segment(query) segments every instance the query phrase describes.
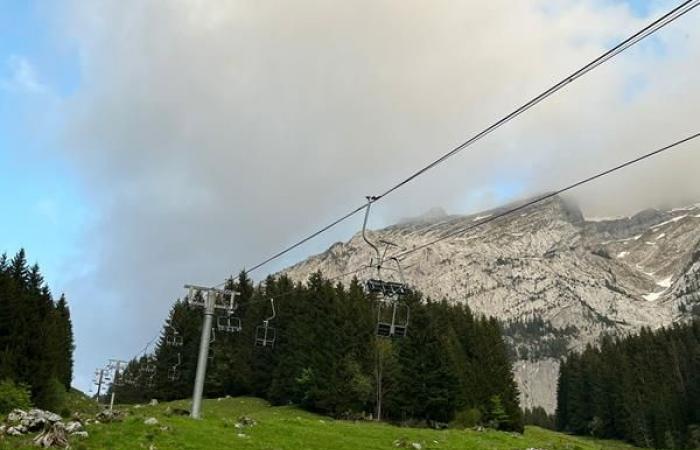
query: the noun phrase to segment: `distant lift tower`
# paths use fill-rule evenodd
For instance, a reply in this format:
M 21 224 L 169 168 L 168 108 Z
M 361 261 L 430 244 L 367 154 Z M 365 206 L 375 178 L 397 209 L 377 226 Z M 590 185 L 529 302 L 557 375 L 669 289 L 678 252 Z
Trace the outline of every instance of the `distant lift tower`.
M 193 396 L 192 408 L 190 416 L 196 419 L 200 418 L 201 405 L 209 352 L 213 317 L 218 309 L 225 311 L 229 317 L 236 308 L 235 301 L 236 291 L 190 285 L 185 285 L 185 289 L 188 289 L 188 301 L 191 305 L 202 307 L 204 318 L 201 335 Z M 235 330 L 231 327 L 231 331 L 239 331 L 239 328 Z
M 115 391 L 116 387 L 124 385 L 124 381 L 122 375 L 122 366 L 126 367 L 127 361 L 116 359 L 110 359 L 107 366 L 107 370 L 112 372 L 111 382 L 112 381 L 110 402 L 109 406 L 109 410 L 113 410 L 115 399 Z

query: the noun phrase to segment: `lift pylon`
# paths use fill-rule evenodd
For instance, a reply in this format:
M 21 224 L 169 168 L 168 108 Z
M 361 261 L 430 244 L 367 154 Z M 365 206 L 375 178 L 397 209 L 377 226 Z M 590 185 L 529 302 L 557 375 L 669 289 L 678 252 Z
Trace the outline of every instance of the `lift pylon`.
M 201 335 L 193 396 L 192 410 L 190 416 L 193 418 L 200 418 L 203 388 L 206 375 L 206 371 L 209 354 L 209 347 L 213 329 L 212 327 L 213 317 L 217 310 L 222 310 L 229 311 L 233 308 L 235 299 L 236 292 L 232 290 L 214 288 L 191 285 L 184 285 L 188 292 L 188 300 L 192 305 L 202 307 L 204 318 Z

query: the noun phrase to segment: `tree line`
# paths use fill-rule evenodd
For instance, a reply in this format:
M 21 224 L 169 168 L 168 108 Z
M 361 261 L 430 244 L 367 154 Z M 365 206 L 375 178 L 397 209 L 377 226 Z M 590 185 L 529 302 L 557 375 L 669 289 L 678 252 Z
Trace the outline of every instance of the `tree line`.
M 65 296 L 61 295 L 58 301 L 54 301 L 51 291 L 45 282 L 38 265 L 28 266 L 25 252 L 22 248 L 13 258 L 9 259 L 5 253 L 0 258 L 0 381 L 26 386 L 30 392 L 32 402 L 37 406 L 49 409 L 60 408 L 64 393 L 69 389 L 72 378 L 74 345 L 70 312 Z
M 689 449 L 700 448 L 700 321 L 692 322 L 654 331 L 644 327 L 637 335 L 614 339 L 605 336 L 598 347 L 589 347 L 580 354 L 572 354 L 562 363 L 558 385 L 556 425 L 560 430 L 580 434 L 590 434 L 598 437 L 623 439 L 640 446 L 660 448 Z
M 505 321 L 502 326 L 505 339 L 509 349 L 509 354 L 512 361 L 521 360 L 528 360 L 535 361 L 546 358 L 554 358 L 559 359 L 567 355 L 569 342 L 578 336 L 578 328 L 571 326 L 560 328 L 554 327 L 551 323 L 538 316 L 528 318 Z
M 243 323 L 240 333 L 216 332 L 210 356 L 205 387 L 205 396 L 252 395 L 264 398 L 275 404 L 296 404 L 313 411 L 346 418 L 376 418 L 405 423 L 438 425 L 458 419 L 469 424 L 485 424 L 501 429 L 523 431 L 518 395 L 500 326 L 496 320 L 475 316 L 468 307 L 423 299 L 419 293 L 412 293 L 403 299 L 410 308 L 410 322 L 407 337 L 394 339 L 377 337 L 375 332 L 378 302 L 375 297 L 366 294 L 356 278 L 347 286 L 330 282 L 319 273 L 312 275 L 306 283 L 295 283 L 285 276 L 271 277 L 256 287 L 243 273 L 235 280 L 230 280 L 228 287 L 239 291 L 237 315 Z M 120 401 L 141 402 L 154 398 L 169 400 L 189 397 L 192 392 L 203 312 L 186 301 L 176 301 L 170 312 L 154 351 L 131 360 L 114 388 Z M 278 315 L 269 325 L 276 328 L 276 339 L 273 349 L 253 346 L 256 327 L 271 314 L 270 298 L 275 300 Z M 169 343 L 174 331 L 182 338 L 182 346 Z

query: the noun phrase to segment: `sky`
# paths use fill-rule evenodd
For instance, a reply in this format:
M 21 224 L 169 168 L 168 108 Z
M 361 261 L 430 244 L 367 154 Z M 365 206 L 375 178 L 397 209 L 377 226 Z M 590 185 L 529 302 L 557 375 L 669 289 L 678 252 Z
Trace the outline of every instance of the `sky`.
M 132 358 L 156 335 L 169 308 L 186 283 L 215 284 L 325 224 L 444 153 L 676 4 L 665 0 L 535 0 L 519 1 L 389 0 L 265 2 L 186 0 L 52 1 L 0 0 L 0 250 L 13 254 L 22 246 L 41 267 L 55 296 L 65 292 L 71 307 L 76 337 L 75 385 L 86 389 L 94 369 L 110 358 Z M 700 13 L 697 9 L 640 45 L 603 66 L 374 207 L 371 228 L 384 226 L 439 206 L 451 213 L 470 213 L 558 187 L 698 131 L 700 51 Z M 668 207 L 700 202 L 700 146 L 696 143 L 575 192 L 573 196 L 588 216 L 627 215 L 648 207 Z M 359 216 L 256 273 L 257 279 L 352 236 L 362 226 Z

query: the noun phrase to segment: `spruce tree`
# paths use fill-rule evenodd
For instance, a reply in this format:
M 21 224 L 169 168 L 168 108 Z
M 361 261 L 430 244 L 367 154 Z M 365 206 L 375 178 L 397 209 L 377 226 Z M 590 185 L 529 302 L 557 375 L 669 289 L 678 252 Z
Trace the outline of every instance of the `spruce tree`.
M 482 410 L 484 418 L 498 416 L 499 427 L 522 431 L 522 420 L 517 393 L 500 328 L 495 320 L 474 317 L 467 307 L 425 300 L 417 292 L 402 299 L 412 310 L 407 336 L 399 339 L 378 338 L 376 334 L 378 300 L 365 294 L 359 282 L 354 279 L 348 286 L 332 284 L 319 273 L 312 275 L 306 283 L 294 283 L 287 277 L 269 277 L 256 288 L 243 272 L 236 280 L 228 280 L 227 287 L 239 291 L 237 314 L 244 326 L 239 334 L 226 335 L 219 333 L 212 347 L 213 360 L 208 364 L 205 396 L 238 395 L 257 395 L 277 404 L 295 403 L 305 408 L 339 417 L 354 417 L 376 412 L 382 399 L 383 417 L 391 420 L 436 423 L 449 421 L 458 409 L 469 408 Z M 157 367 L 154 386 L 144 385 L 143 378 L 128 387 L 121 387 L 122 397 L 140 401 L 151 396 L 164 399 L 189 398 L 195 371 L 202 311 L 183 302 L 176 302 L 164 324 L 163 333 L 153 353 L 130 362 L 126 372 L 138 373 L 139 367 L 152 361 Z M 275 299 L 276 316 L 269 326 L 276 328 L 276 340 L 273 348 L 254 346 L 255 330 L 271 314 L 270 299 Z M 181 350 L 167 345 L 166 334 L 170 328 L 177 328 L 185 341 Z M 173 364 L 179 351 L 182 358 L 180 379 L 174 382 L 167 379 L 167 371 Z M 499 409 L 495 412 L 492 399 L 498 395 Z
M 74 342 L 70 312 L 65 295 L 62 294 L 56 305 L 56 311 L 57 333 L 56 338 L 58 345 L 58 357 L 56 374 L 67 390 L 69 389 L 73 375 L 73 362 Z
M 9 262 L 5 254 L 0 257 L 0 378 L 7 379 L 30 386 L 32 400 L 38 407 L 58 408 L 70 384 L 72 376 L 72 366 L 73 338 L 65 297 L 56 305 L 38 265 L 28 266 L 25 250 L 21 249 Z

